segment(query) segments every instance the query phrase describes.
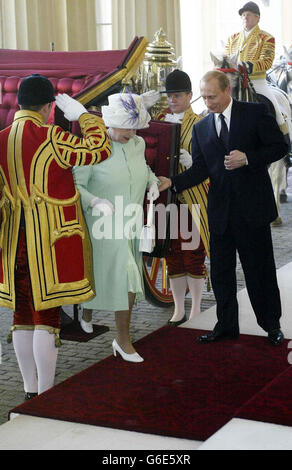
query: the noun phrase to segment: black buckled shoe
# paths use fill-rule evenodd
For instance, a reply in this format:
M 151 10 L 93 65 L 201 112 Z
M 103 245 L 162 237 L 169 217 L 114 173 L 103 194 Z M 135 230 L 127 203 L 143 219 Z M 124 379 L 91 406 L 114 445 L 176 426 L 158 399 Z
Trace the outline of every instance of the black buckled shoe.
M 29 400 L 33 398 L 39 394 L 37 393 L 26 392 L 25 395 L 25 401 Z
M 239 331 L 231 332 L 227 332 L 223 333 L 217 332 L 212 331 L 212 332 L 199 336 L 196 341 L 199 343 L 212 343 L 225 339 L 238 339 L 239 337 Z
M 284 336 L 281 330 L 280 329 L 276 329 L 268 332 L 268 339 L 271 344 L 275 346 L 282 344 L 284 340 Z

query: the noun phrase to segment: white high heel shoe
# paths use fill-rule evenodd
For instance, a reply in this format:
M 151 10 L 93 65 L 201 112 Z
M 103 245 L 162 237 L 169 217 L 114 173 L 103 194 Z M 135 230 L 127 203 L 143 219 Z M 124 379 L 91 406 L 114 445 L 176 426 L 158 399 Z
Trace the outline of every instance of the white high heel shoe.
M 87 333 L 93 333 L 93 329 L 92 320 L 88 322 L 86 321 L 81 318 L 80 321 L 80 325 L 83 331 Z
M 83 307 L 82 305 L 78 305 L 78 316 L 80 325 L 83 331 L 88 334 L 93 333 L 93 328 L 92 319 L 88 322 L 83 319 Z
M 116 357 L 118 352 L 125 361 L 134 362 L 143 362 L 144 360 L 137 352 L 130 354 L 125 353 L 122 349 L 118 344 L 116 340 L 114 339 L 112 343 L 113 351 L 114 356 Z

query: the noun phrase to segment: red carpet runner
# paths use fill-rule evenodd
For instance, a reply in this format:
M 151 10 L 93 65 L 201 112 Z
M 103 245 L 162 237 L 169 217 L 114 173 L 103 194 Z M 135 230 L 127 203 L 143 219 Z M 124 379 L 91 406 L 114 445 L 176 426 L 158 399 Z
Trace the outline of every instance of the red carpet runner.
M 138 364 L 127 363 L 120 358 L 109 357 L 70 378 L 36 398 L 24 403 L 11 411 L 18 413 L 127 430 L 199 440 L 205 440 L 230 420 L 238 409 L 278 375 L 288 369 L 287 352 L 287 341 L 279 347 L 270 346 L 266 337 L 241 335 L 239 340 L 227 340 L 209 345 L 196 344 L 195 339 L 201 331 L 183 328 L 163 328 L 138 341 L 135 345 L 138 351 L 144 358 L 145 362 Z
M 236 417 L 241 418 L 248 419 L 289 426 L 292 426 L 292 366 L 276 378 L 250 400 L 237 412 Z

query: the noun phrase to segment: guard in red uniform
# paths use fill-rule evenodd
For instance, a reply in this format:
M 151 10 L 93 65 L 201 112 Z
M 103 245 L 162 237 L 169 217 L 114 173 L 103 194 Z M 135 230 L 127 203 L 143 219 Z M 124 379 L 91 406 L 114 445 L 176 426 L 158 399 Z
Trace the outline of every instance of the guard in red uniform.
M 84 302 L 94 296 L 91 269 L 91 249 L 79 199 L 79 194 L 76 190 L 71 170 L 74 165 L 98 164 L 110 156 L 110 145 L 102 119 L 92 115 L 80 103 L 66 95 L 59 95 L 56 99 L 57 104 L 64 112 L 67 119 L 72 120 L 79 119 L 83 138 L 78 138 L 56 126 L 46 124 L 55 97 L 53 86 L 48 79 L 39 75 L 33 75 L 22 80 L 18 94 L 18 102 L 21 109 L 15 115 L 12 125 L 0 132 L 0 204 L 1 218 L 0 241 L 0 305 L 14 310 L 14 319 L 10 334 L 24 382 L 26 399 L 53 386 L 59 341 L 60 305 Z
M 207 213 L 207 198 L 209 186 L 208 179 L 198 185 L 185 191 L 178 195 L 178 203 L 179 215 L 183 204 L 188 206 L 188 218 L 183 223 L 189 227 L 180 225 L 180 214 L 179 217 L 178 238 L 172 240 L 170 254 L 166 258 L 171 289 L 173 294 L 175 309 L 172 317 L 168 322 L 168 326 L 176 326 L 186 321 L 185 308 L 185 295 L 188 287 L 192 298 L 192 305 L 189 318 L 192 318 L 200 313 L 201 301 L 204 284 L 207 273 L 205 262 L 206 253 L 209 257 L 209 231 Z M 189 76 L 181 70 L 175 70 L 167 76 L 165 85 L 170 111 L 160 115 L 158 119 L 181 124 L 179 173 L 192 166 L 192 128 L 202 117 L 193 112 L 191 105 L 192 96 L 192 85 Z M 183 246 L 192 239 L 196 239 L 195 231 L 197 234 L 198 246 L 187 249 Z M 190 240 L 186 240 L 184 234 L 187 228 L 187 233 L 191 234 Z M 200 206 L 200 215 L 193 209 Z

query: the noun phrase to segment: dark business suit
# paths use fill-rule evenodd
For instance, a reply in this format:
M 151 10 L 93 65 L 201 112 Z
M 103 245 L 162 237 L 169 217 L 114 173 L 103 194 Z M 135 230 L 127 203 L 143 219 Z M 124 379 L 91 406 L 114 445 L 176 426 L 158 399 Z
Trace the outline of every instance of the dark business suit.
M 267 165 L 282 158 L 289 151 L 282 134 L 274 118 L 268 114 L 264 105 L 233 101 L 229 133 L 229 143 L 227 149 L 217 135 L 213 112 L 193 126 L 192 149 L 193 164 L 190 169 L 172 179 L 177 193 L 210 177 L 210 186 L 208 200 L 208 215 L 210 231 L 211 280 L 217 303 L 217 312 L 218 322 L 214 331 L 221 334 L 228 332 L 235 333 L 239 331 L 238 322 L 238 306 L 236 298 L 236 283 L 235 270 L 237 249 L 244 272 L 248 293 L 259 324 L 266 332 L 279 328 L 279 319 L 281 315 L 281 305 L 273 253 L 270 224 L 277 216 L 277 210 Z M 249 164 L 235 170 L 226 170 L 224 166 L 224 158 L 231 150 L 238 150 L 246 153 Z

